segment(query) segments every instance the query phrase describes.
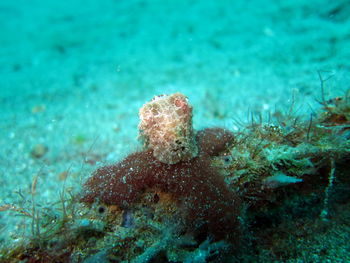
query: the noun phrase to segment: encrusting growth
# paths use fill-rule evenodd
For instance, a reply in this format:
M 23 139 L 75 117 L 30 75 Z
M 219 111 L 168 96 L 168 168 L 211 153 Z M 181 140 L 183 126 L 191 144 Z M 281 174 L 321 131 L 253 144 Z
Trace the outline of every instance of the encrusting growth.
M 140 134 L 145 137 L 146 149 L 140 152 L 132 153 L 119 163 L 99 168 L 85 184 L 85 191 L 82 201 L 88 203 L 97 201 L 110 205 L 117 205 L 123 209 L 126 209 L 134 204 L 146 190 L 155 190 L 171 194 L 177 200 L 178 204 L 190 230 L 197 232 L 210 234 L 216 239 L 225 238 L 232 241 L 237 240 L 239 229 L 238 217 L 240 208 L 240 201 L 237 195 L 229 189 L 223 177 L 211 163 L 211 157 L 216 156 L 227 150 L 234 138 L 233 134 L 227 130 L 219 128 L 206 129 L 201 131 L 195 137 L 192 128 L 192 109 L 184 95 L 178 93 L 173 95 L 158 97 L 142 107 L 140 111 Z
M 346 234 L 347 225 L 343 221 L 348 216 L 349 198 L 350 123 L 350 90 L 345 95 L 331 100 L 322 99 L 323 109 L 309 121 L 301 121 L 290 113 L 286 116 L 277 111 L 267 123 L 254 121 L 235 133 L 225 129 L 215 127 L 194 132 L 191 125 L 192 111 L 185 96 L 178 94 L 157 97 L 143 107 L 141 136 L 145 141 L 145 150 L 130 154 L 120 162 L 97 169 L 84 185 L 84 191 L 76 197 L 72 189 L 60 192 L 60 201 L 41 205 L 36 203 L 36 199 L 28 200 L 19 190 L 20 204 L 0 204 L 0 212 L 13 211 L 29 219 L 27 224 L 24 220 L 12 238 L 24 241 L 10 247 L 3 246 L 0 252 L 0 262 L 93 262 L 97 261 L 130 262 L 237 262 L 246 259 L 251 262 L 287 262 L 297 257 L 293 243 L 302 246 L 301 260 L 315 261 L 315 255 L 307 259 L 307 252 L 324 246 L 325 237 L 331 237 L 340 230 Z M 184 135 L 188 136 L 183 145 L 190 141 L 197 151 L 188 156 L 186 149 L 172 147 L 171 142 Z M 334 258 L 334 251 L 326 252 L 316 257 L 316 261 L 321 262 Z M 149 110 L 159 103 L 166 107 L 153 116 Z M 155 155 L 155 149 L 167 146 L 172 149 L 164 152 L 166 156 Z M 22 235 L 29 225 L 33 231 L 30 240 Z M 174 133 L 176 127 L 185 127 L 190 133 L 182 131 Z M 156 137 L 156 133 L 172 135 Z M 32 191 L 36 185 L 37 175 L 33 182 Z M 339 245 L 348 244 L 340 240 Z
M 139 126 L 140 136 L 143 140 L 146 148 L 153 150 L 153 155 L 160 161 L 164 163 L 172 164 L 184 161 L 190 160 L 198 154 L 198 150 L 195 142 L 192 125 L 192 106 L 188 103 L 188 99 L 183 95 L 179 93 L 177 93 L 170 95 L 166 95 L 156 96 L 142 107 L 139 112 L 140 122 Z

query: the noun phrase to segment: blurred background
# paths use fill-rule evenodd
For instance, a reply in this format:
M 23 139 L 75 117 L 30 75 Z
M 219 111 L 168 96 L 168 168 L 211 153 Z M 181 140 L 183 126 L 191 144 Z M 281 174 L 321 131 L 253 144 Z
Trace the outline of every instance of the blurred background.
M 350 2 L 345 0 L 302 1 L 260 0 L 90 0 L 52 1 L 32 0 L 0 0 L 0 203 L 24 204 L 30 193 L 33 178 L 38 174 L 37 196 L 38 202 L 49 203 L 58 199 L 60 190 L 66 180 L 66 187 L 77 190 L 95 168 L 103 163 L 114 162 L 141 147 L 137 140 L 138 109 L 155 95 L 181 92 L 188 96 L 194 108 L 194 129 L 215 126 L 237 129 L 237 122 L 247 122 L 251 113 L 266 116 L 271 113 L 289 111 L 292 104 L 294 114 L 308 115 L 320 107 L 316 100 L 320 100 L 321 92 L 318 72 L 327 80 L 324 93 L 327 99 L 343 94 L 350 84 Z M 21 219 L 8 213 L 0 213 L 1 241 L 20 236 L 26 231 L 21 225 Z

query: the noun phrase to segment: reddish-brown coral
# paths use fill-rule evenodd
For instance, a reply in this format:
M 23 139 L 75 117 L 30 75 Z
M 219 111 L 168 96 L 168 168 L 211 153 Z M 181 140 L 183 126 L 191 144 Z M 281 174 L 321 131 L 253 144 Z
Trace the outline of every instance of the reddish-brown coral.
M 198 132 L 197 137 L 197 139 L 201 152 L 209 155 L 210 156 L 214 156 L 218 154 L 223 152 L 228 149 L 230 145 L 234 142 L 234 137 L 233 133 L 226 129 L 218 128 L 208 128 L 206 129 Z
M 84 186 L 86 190 L 85 195 L 82 199 L 83 202 L 91 203 L 97 200 L 103 203 L 117 205 L 123 208 L 126 208 L 136 201 L 146 189 L 157 189 L 172 194 L 178 202 L 191 229 L 201 229 L 206 228 L 208 232 L 218 238 L 232 238 L 237 236 L 239 223 L 237 217 L 239 213 L 240 204 L 239 199 L 233 192 L 229 190 L 222 176 L 211 165 L 210 155 L 216 155 L 224 149 L 220 138 L 225 140 L 227 145 L 229 136 L 228 132 L 218 128 L 205 130 L 200 132 L 198 138 L 201 148 L 205 151 L 200 151 L 199 156 L 188 161 L 184 161 L 174 164 L 168 164 L 158 161 L 153 155 L 151 150 L 144 151 L 131 154 L 122 161 L 114 165 L 103 167 L 97 170 Z M 213 138 L 214 136 L 218 140 L 206 141 L 206 138 Z M 220 145 L 217 148 L 215 144 Z

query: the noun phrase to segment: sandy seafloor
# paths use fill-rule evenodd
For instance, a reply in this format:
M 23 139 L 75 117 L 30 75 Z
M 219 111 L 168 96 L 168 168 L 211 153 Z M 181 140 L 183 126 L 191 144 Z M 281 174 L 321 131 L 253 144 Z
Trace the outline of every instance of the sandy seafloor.
M 234 120 L 246 121 L 249 112 L 259 112 L 265 115 L 277 109 L 287 110 L 294 94 L 297 114 L 308 114 L 320 107 L 316 100 L 320 98 L 320 83 L 316 71 L 321 70 L 325 76 L 334 75 L 326 84 L 325 94 L 328 99 L 344 93 L 350 82 L 350 5 L 349 1 L 259 0 L 168 0 L 73 0 L 69 1 L 17 0 L 0 0 L 0 204 L 20 204 L 24 202 L 18 192 L 29 199 L 33 177 L 39 174 L 36 197 L 38 203 L 49 203 L 57 200 L 64 181 L 62 173 L 69 170 L 71 175 L 66 180 L 67 187 L 78 191 L 81 184 L 100 163 L 114 162 L 141 147 L 137 140 L 138 109 L 155 95 L 181 92 L 188 96 L 194 108 L 194 129 L 217 125 L 234 129 Z M 19 241 L 26 231 L 20 226 L 23 219 L 10 212 L 1 212 L 0 217 L 0 242 L 7 245 Z M 48 150 L 40 154 L 40 147 Z

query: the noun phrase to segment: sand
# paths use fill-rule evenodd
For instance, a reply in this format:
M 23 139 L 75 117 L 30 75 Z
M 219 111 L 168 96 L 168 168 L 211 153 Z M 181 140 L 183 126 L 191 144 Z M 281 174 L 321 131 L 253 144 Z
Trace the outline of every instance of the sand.
M 237 130 L 237 120 L 247 123 L 250 113 L 266 116 L 275 110 L 287 112 L 292 104 L 296 114 L 307 116 L 320 107 L 321 92 L 318 71 L 326 78 L 333 76 L 326 83 L 324 94 L 327 100 L 341 94 L 349 87 L 350 73 L 350 5 L 345 1 L 301 1 L 221 0 L 217 1 L 173 0 L 95 0 L 47 1 L 1 0 L 0 5 L 0 181 L 0 204 L 14 204 L 25 207 L 31 197 L 31 187 L 34 176 L 39 175 L 35 198 L 43 206 L 57 200 L 64 183 L 68 189 L 79 192 L 80 187 L 93 170 L 101 164 L 114 162 L 142 147 L 137 140 L 138 109 L 155 95 L 180 92 L 188 96 L 194 108 L 194 126 L 197 130 L 205 127 L 220 126 Z M 29 232 L 23 226 L 23 219 L 12 212 L 1 212 L 0 217 L 0 240 L 4 244 L 15 243 Z

